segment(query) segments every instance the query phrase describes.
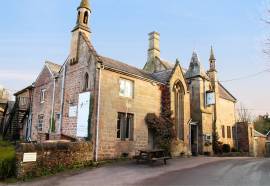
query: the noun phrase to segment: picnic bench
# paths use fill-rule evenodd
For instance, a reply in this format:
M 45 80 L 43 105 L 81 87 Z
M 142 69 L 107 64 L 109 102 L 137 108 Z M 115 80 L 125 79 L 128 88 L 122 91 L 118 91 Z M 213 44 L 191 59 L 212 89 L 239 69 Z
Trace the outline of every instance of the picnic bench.
M 162 160 L 166 166 L 167 162 L 167 160 L 171 159 L 171 157 L 165 150 L 161 149 L 155 149 L 153 150 L 139 150 L 139 154 L 136 156 L 135 157 L 137 163 L 139 163 L 141 161 L 149 162 L 151 163 L 155 162 L 159 160 Z

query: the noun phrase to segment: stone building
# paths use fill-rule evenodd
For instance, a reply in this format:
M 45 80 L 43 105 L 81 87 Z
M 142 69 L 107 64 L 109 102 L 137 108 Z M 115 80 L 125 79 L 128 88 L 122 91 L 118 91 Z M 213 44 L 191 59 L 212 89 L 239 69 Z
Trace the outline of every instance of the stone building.
M 197 153 L 212 152 L 212 140 L 213 126 L 215 126 L 223 142 L 233 145 L 232 132 L 232 127 L 235 123 L 234 108 L 236 100 L 218 81 L 216 66 L 216 61 L 212 48 L 210 59 L 210 70 L 205 73 L 196 52 L 193 53 L 189 69 L 183 69 L 178 60 L 174 63 L 160 59 L 160 35 L 156 32 L 149 33 L 149 41 L 148 58 L 143 70 L 127 64 L 98 54 L 91 42 L 91 31 L 89 27 L 91 8 L 88 0 L 82 0 L 78 9 L 76 25 L 72 31 L 70 51 L 67 59 L 62 66 L 47 61 L 36 82 L 33 97 L 32 140 L 45 141 L 43 140 L 67 138 L 79 140 L 89 139 L 94 143 L 94 156 L 96 160 L 116 158 L 124 154 L 133 155 L 140 149 L 153 148 L 154 136 L 148 128 L 145 122 L 145 116 L 149 113 L 155 113 L 159 115 L 161 111 L 161 86 L 167 86 L 170 91 L 171 108 L 175 122 L 177 138 L 172 145 L 172 154 L 178 156 L 183 153 Z

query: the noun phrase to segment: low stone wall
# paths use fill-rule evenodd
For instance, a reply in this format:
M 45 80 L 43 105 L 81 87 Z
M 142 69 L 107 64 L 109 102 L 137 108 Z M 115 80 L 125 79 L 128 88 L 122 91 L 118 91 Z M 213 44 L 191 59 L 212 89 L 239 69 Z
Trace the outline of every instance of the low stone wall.
M 49 142 L 51 143 L 29 144 L 19 144 L 16 148 L 17 173 L 17 178 L 24 178 L 31 177 L 40 176 L 56 172 L 66 168 L 81 167 L 91 165 L 93 160 L 93 154 L 92 143 L 88 142 Z M 23 162 L 24 153 L 37 153 L 36 162 Z

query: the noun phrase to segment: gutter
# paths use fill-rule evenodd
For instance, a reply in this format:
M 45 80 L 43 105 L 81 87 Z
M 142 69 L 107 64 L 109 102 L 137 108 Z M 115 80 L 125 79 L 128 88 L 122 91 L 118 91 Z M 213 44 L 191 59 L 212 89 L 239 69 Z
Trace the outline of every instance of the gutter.
M 55 96 L 55 90 L 56 78 L 58 77 L 54 76 L 53 92 L 52 103 L 51 113 L 50 120 L 50 128 L 49 133 L 52 133 L 52 128 L 53 120 L 52 119 L 54 114 L 54 110 Z
M 99 80 L 98 85 L 99 83 L 98 88 L 98 99 L 97 112 L 97 116 L 96 133 L 96 138 L 95 143 L 96 141 L 95 148 L 95 159 L 96 163 L 98 161 L 98 157 L 99 143 L 99 133 L 100 117 L 100 103 L 101 95 L 100 97 L 101 93 L 100 94 L 101 90 L 101 86 L 102 74 L 102 69 L 105 67 L 103 66 L 99 63 L 98 62 L 97 67 L 99 71 Z
M 63 117 L 64 103 L 64 90 L 65 86 L 66 70 L 66 65 L 65 63 L 63 71 L 63 75 L 61 89 L 61 101 L 60 106 L 61 104 L 60 118 L 60 122 L 58 128 L 58 134 L 60 134 L 61 136 L 62 132 Z

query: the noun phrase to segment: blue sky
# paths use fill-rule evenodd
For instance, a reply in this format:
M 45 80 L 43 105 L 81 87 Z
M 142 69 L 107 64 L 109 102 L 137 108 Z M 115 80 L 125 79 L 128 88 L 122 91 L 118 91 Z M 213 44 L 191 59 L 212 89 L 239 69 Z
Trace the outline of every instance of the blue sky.
M 208 69 L 208 62 L 210 46 L 214 45 L 217 61 L 217 66 L 220 80 L 226 80 L 240 77 L 255 73 L 270 67 L 270 61 L 262 52 L 265 47 L 265 40 L 269 35 L 270 27 L 261 20 L 267 16 L 266 11 L 269 5 L 267 0 L 183 0 L 172 0 L 168 1 L 160 0 L 91 0 L 92 12 L 91 18 L 92 41 L 98 53 L 117 59 L 141 68 L 147 60 L 148 33 L 154 30 L 161 33 L 161 57 L 171 61 L 179 58 L 183 67 L 187 69 L 193 49 L 196 49 L 205 68 Z M 2 1 L 0 9 L 0 84 L 12 90 L 18 90 L 34 81 L 46 60 L 50 60 L 61 65 L 68 55 L 71 35 L 70 31 L 74 27 L 76 19 L 76 10 L 81 0 L 17 0 L 15 1 Z M 235 97 L 255 113 L 261 113 L 270 112 L 270 101 L 269 97 L 270 87 L 270 72 L 248 79 L 224 83 L 225 87 L 229 89 Z

